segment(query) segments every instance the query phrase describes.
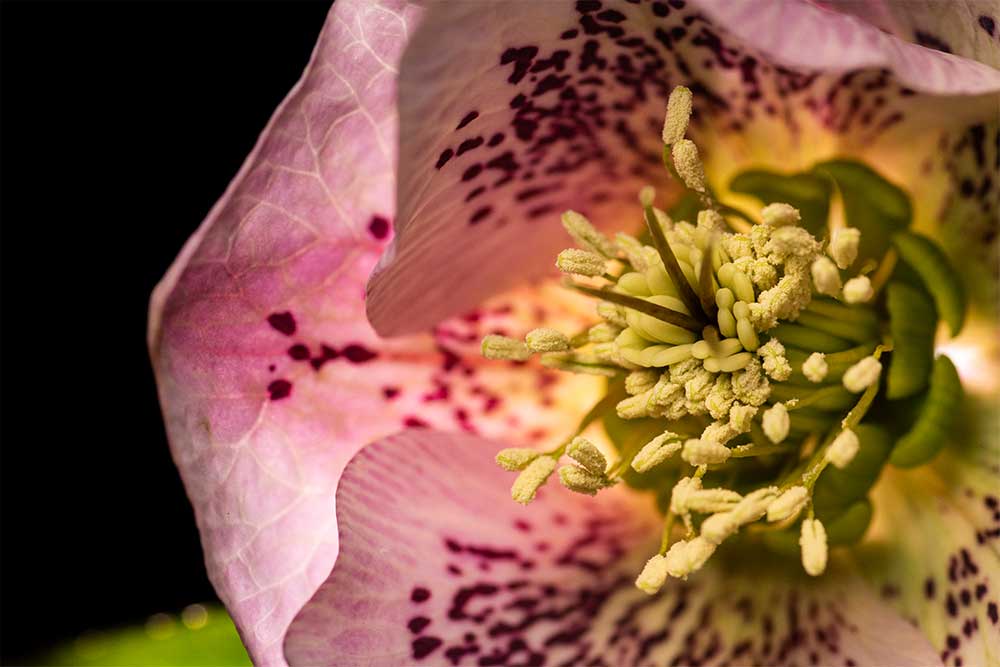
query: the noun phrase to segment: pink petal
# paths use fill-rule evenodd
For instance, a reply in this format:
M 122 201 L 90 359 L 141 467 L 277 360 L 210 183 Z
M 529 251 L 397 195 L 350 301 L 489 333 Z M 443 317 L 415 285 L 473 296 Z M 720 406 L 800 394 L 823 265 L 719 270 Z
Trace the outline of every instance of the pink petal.
M 673 85 L 686 82 L 695 92 L 704 151 L 730 173 L 741 165 L 780 162 L 786 169 L 818 158 L 816 152 L 863 154 L 904 125 L 910 134 L 995 115 L 1000 72 L 985 65 L 903 42 L 858 19 L 814 6 L 804 0 L 611 3 L 587 1 L 576 3 L 523 3 L 513 12 L 508 3 L 436 3 L 409 45 L 401 66 L 400 101 L 401 154 L 396 240 L 369 284 L 368 318 L 385 335 L 420 330 L 496 291 L 550 270 L 553 255 L 568 244 L 557 217 L 565 208 L 579 209 L 604 226 L 636 226 L 640 220 L 634 196 L 643 183 L 664 184 L 659 138 L 666 96 Z M 943 106 L 942 96 L 974 96 Z
M 569 381 L 537 368 L 480 361 L 477 340 L 496 329 L 521 336 L 541 318 L 561 320 L 573 331 L 583 323 L 572 303 L 554 302 L 543 290 L 523 289 L 421 336 L 388 343 L 378 338 L 364 318 L 364 283 L 391 233 L 395 124 L 393 67 L 417 15 L 413 9 L 341 0 L 330 15 L 305 77 L 280 107 L 232 185 L 189 242 L 154 293 L 150 311 L 150 348 L 172 451 L 195 509 L 210 577 L 258 664 L 282 664 L 281 642 L 290 620 L 327 576 L 338 553 L 333 493 L 345 463 L 365 443 L 410 425 L 465 430 L 527 443 L 563 436 L 593 384 Z
M 832 9 L 853 15 L 905 40 L 927 47 L 977 60 L 993 67 L 1000 67 L 1000 10 L 994 0 L 951 0 L 947 3 L 936 0 L 910 0 L 903 2 L 888 0 L 823 0 L 822 4 Z
M 698 573 L 687 582 L 673 581 L 661 595 L 649 598 L 631 583 L 646 557 L 654 552 L 659 530 L 651 506 L 626 495 L 604 492 L 596 499 L 575 496 L 551 482 L 533 505 L 523 509 L 508 498 L 511 477 L 491 462 L 496 445 L 465 436 L 409 432 L 378 442 L 359 453 L 345 471 L 337 496 L 343 550 L 331 576 L 291 626 L 285 646 L 292 665 L 390 666 L 504 664 L 533 665 L 804 664 L 921 666 L 938 663 L 927 641 L 865 590 L 856 579 L 841 577 L 820 584 L 802 581 L 785 562 L 746 575 L 747 560 Z

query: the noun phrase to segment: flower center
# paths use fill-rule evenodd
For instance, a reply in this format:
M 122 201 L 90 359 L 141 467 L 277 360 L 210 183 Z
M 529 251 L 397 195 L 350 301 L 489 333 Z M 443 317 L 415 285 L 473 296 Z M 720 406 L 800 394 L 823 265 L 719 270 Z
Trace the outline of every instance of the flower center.
M 488 358 L 522 361 L 537 353 L 546 367 L 607 376 L 609 390 L 571 437 L 549 452 L 510 448 L 497 454 L 503 468 L 520 472 L 512 488 L 513 499 L 526 505 L 557 468 L 563 486 L 589 496 L 620 482 L 655 491 L 665 518 L 661 546 L 635 581 L 648 593 L 657 592 L 669 576 L 684 577 L 701 568 L 722 543 L 746 528 L 780 549 L 797 528 L 802 567 L 813 576 L 826 568 L 828 542 L 863 533 L 872 512 L 848 481 L 838 480 L 838 472 L 850 477 L 876 457 L 875 478 L 891 447 L 883 430 L 861 423 L 880 392 L 883 353 L 893 350 L 897 328 L 890 320 L 896 312 L 910 313 L 920 298 L 890 283 L 888 308 L 872 306 L 895 270 L 896 252 L 864 262 L 852 276 L 845 273 L 858 260 L 862 231 L 852 227 L 834 229 L 828 238 L 818 238 L 801 225 L 800 211 L 785 202 L 764 206 L 757 225 L 747 215 L 717 202 L 708 192 L 697 148 L 685 135 L 691 108 L 691 91 L 678 87 L 670 96 L 663 135 L 665 164 L 701 206 L 694 223 L 675 220 L 654 205 L 655 193 L 649 186 L 639 194 L 646 230 L 642 239 L 620 232 L 612 242 L 575 211 L 563 214 L 563 225 L 579 247 L 560 252 L 556 264 L 568 277 L 566 287 L 597 298 L 598 323 L 573 337 L 547 327 L 529 332 L 524 341 L 487 335 L 482 350 Z M 600 418 L 618 451 L 618 460 L 610 467 L 604 453 L 580 433 Z M 894 365 L 888 391 L 907 383 L 909 368 Z M 829 483 L 817 485 L 830 465 Z M 559 468 L 563 455 L 572 462 Z

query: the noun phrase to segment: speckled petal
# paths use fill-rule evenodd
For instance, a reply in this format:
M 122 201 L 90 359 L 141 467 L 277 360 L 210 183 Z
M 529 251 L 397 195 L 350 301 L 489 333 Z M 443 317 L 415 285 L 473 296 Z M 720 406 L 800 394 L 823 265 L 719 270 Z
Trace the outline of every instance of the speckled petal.
M 391 236 L 395 123 L 394 66 L 417 13 L 405 7 L 339 0 L 329 18 L 306 74 L 277 112 L 235 180 L 185 248 L 153 295 L 150 312 L 150 348 L 172 451 L 195 510 L 210 577 L 258 665 L 282 665 L 281 640 L 293 616 L 328 575 L 338 552 L 333 493 L 344 465 L 362 445 L 403 428 L 427 426 L 481 433 L 524 445 L 563 435 L 589 406 L 593 381 L 569 379 L 538 367 L 484 362 L 477 347 L 482 334 L 500 331 L 521 336 L 544 320 L 575 332 L 585 324 L 571 299 L 555 299 L 551 287 L 528 288 L 500 297 L 423 335 L 386 343 L 375 334 L 364 317 L 364 282 Z
M 912 175 L 937 143 L 942 126 L 962 128 L 995 115 L 1000 72 L 980 63 L 905 42 L 855 18 L 801 0 L 622 3 L 590 0 L 574 3 L 435 3 L 409 46 L 400 70 L 400 162 L 398 236 L 369 284 L 369 316 L 377 330 L 389 335 L 417 330 L 480 300 L 484 295 L 551 269 L 551 257 L 567 244 L 557 214 L 570 207 L 605 227 L 637 226 L 641 218 L 635 198 L 641 184 L 666 185 L 658 141 L 670 87 L 683 82 L 694 91 L 696 115 L 692 130 L 708 160 L 714 186 L 724 186 L 735 172 L 751 164 L 796 169 L 833 155 L 886 155 L 889 174 Z M 919 150 L 901 157 L 899 149 L 912 147 L 916 136 Z M 451 45 L 461 45 L 462 58 L 455 58 Z
M 686 582 L 672 580 L 660 595 L 649 597 L 632 584 L 646 557 L 655 550 L 657 530 L 650 503 L 607 490 L 594 499 L 574 495 L 551 483 L 527 509 L 509 499 L 510 474 L 499 470 L 491 460 L 497 445 L 473 438 L 425 432 L 401 434 L 367 447 L 350 462 L 338 490 L 338 514 L 343 549 L 332 575 L 291 626 L 285 646 L 289 664 L 383 667 L 454 664 L 539 665 L 792 664 L 925 666 L 937 663 L 932 649 L 914 628 L 890 612 L 855 579 L 836 575 L 822 584 L 788 575 L 789 567 L 745 575 L 747 560 L 703 571 Z

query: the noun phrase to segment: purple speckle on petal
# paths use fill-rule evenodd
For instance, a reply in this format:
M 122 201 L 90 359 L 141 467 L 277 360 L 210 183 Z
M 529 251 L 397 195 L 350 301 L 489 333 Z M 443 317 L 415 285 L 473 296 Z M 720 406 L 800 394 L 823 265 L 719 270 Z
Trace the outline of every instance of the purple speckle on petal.
M 369 224 L 369 231 L 373 237 L 379 240 L 382 240 L 386 238 L 390 230 L 389 220 L 382 216 L 374 215 Z
M 279 379 L 271 382 L 267 388 L 270 400 L 274 401 L 286 398 L 291 395 L 292 383 L 284 379 Z
M 418 660 L 426 657 L 442 645 L 442 640 L 436 637 L 420 637 L 412 642 L 413 657 Z
M 413 602 L 420 603 L 424 602 L 430 599 L 431 595 L 430 591 L 426 588 L 422 587 L 415 587 L 411 593 L 411 599 Z
M 478 111 L 472 111 L 465 115 L 456 128 L 456 130 L 462 129 L 474 120 L 479 117 Z
M 310 353 L 307 346 L 300 344 L 294 344 L 287 351 L 290 358 L 297 361 L 302 361 L 310 359 Z
M 979 24 L 992 38 L 995 33 L 996 25 L 995 21 L 992 17 L 984 15 L 980 15 L 978 19 Z
M 296 331 L 297 327 L 296 322 L 290 311 L 272 313 L 267 317 L 267 321 L 272 328 L 287 336 L 293 335 Z
M 364 363 L 376 358 L 378 354 L 360 344 L 352 343 L 343 348 L 339 353 L 351 363 Z

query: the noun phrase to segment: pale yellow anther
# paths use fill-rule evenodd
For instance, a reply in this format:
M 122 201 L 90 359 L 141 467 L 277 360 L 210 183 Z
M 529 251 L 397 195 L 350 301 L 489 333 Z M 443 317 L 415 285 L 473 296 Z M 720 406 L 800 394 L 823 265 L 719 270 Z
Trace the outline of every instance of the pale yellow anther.
M 744 525 L 755 521 L 764 516 L 770 503 L 778 496 L 778 487 L 772 486 L 761 488 L 747 494 L 743 498 L 732 510 L 735 519 L 739 525 Z
M 737 335 L 744 348 L 751 351 L 757 350 L 759 345 L 759 338 L 756 331 L 751 322 L 748 318 L 737 318 Z
M 783 521 L 797 516 L 807 504 L 809 500 L 809 492 L 806 487 L 799 485 L 788 489 L 768 504 L 767 509 L 767 521 L 772 522 Z
M 588 329 L 588 341 L 595 344 L 602 343 L 611 343 L 621 333 L 622 329 L 606 322 L 602 322 Z
M 649 390 L 640 394 L 624 399 L 617 404 L 616 409 L 618 416 L 624 419 L 633 419 L 642 418 L 650 416 L 649 411 L 653 390 Z
M 725 232 L 727 225 L 724 218 L 719 212 L 709 209 L 700 210 L 697 217 L 697 226 L 698 230 L 704 233 L 706 241 L 711 239 L 714 234 Z
M 786 203 L 773 203 L 764 207 L 761 212 L 762 219 L 763 223 L 772 227 L 776 227 L 799 224 L 801 217 L 797 209 Z
M 508 471 L 519 471 L 524 469 L 541 455 L 539 451 L 525 448 L 508 448 L 498 451 L 495 459 L 498 465 Z
M 838 469 L 842 469 L 848 466 L 857 453 L 860 447 L 859 438 L 852 429 L 844 429 L 834 440 L 827 449 L 826 454 L 826 459 Z
M 643 244 L 634 237 L 625 233 L 619 232 L 615 238 L 615 242 L 625 255 L 629 262 L 636 271 L 645 271 L 649 266 Z
M 706 192 L 705 177 L 704 169 L 696 145 L 688 139 L 681 139 L 673 143 L 671 152 L 675 168 L 687 187 L 700 193 Z
M 716 305 L 721 309 L 732 309 L 736 301 L 735 296 L 732 290 L 728 288 L 722 288 L 717 290 L 715 296 Z
M 721 488 L 714 488 L 695 491 L 687 501 L 687 508 L 691 511 L 701 513 L 713 513 L 727 511 L 733 508 L 742 498 L 738 492 Z
M 817 383 L 822 382 L 828 374 L 828 365 L 825 359 L 825 354 L 818 352 L 814 352 L 803 362 L 802 369 L 802 373 L 810 382 Z
M 648 560 L 635 582 L 636 587 L 649 595 L 655 594 L 662 588 L 666 581 L 668 576 L 667 560 L 665 556 L 657 554 Z
M 731 455 L 731 450 L 721 443 L 699 439 L 690 439 L 685 442 L 682 453 L 683 460 L 692 465 L 715 465 L 723 463 L 728 460 Z
M 738 433 L 745 433 L 750 431 L 753 419 L 760 408 L 749 405 L 737 404 L 732 406 L 729 413 L 729 422 L 731 427 Z
M 693 97 L 691 91 L 683 86 L 677 86 L 671 91 L 668 101 L 662 133 L 662 140 L 664 144 L 673 144 L 683 139 L 687 129 L 692 110 Z
M 870 280 L 867 276 L 858 276 L 848 280 L 844 285 L 843 290 L 843 296 L 845 301 L 850 304 L 867 303 L 874 295 L 874 290 Z
M 754 301 L 755 295 L 753 284 L 749 277 L 743 272 L 739 270 L 735 270 L 732 275 L 731 282 L 733 291 L 738 299 L 748 303 Z
M 713 373 L 732 373 L 744 369 L 750 364 L 753 359 L 753 355 L 749 352 L 741 352 L 724 357 L 715 357 L 704 360 L 705 369 Z
M 786 406 L 782 403 L 778 403 L 764 412 L 762 418 L 762 427 L 765 434 L 773 443 L 780 443 L 788 436 L 790 425 L 790 419 Z
M 837 268 L 832 260 L 825 256 L 819 256 L 813 262 L 811 266 L 811 274 L 814 286 L 819 293 L 831 296 L 835 296 L 839 295 L 842 285 L 840 274 Z
M 665 557 L 667 571 L 671 576 L 684 579 L 690 574 L 702 568 L 717 548 L 715 544 L 701 537 L 696 537 L 689 541 L 680 541 L 671 546 Z
M 600 301 L 596 308 L 598 316 L 612 324 L 623 329 L 628 326 L 624 307 L 618 305 L 607 301 Z
M 710 543 L 718 545 L 739 530 L 740 524 L 732 510 L 715 514 L 705 519 L 701 526 L 701 537 Z
M 585 438 L 578 436 L 571 441 L 566 450 L 566 455 L 575 461 L 588 471 L 596 475 L 603 475 L 607 467 L 607 462 L 604 456 L 598 448 L 591 442 Z
M 842 379 L 843 386 L 853 393 L 859 393 L 863 391 L 873 384 L 878 381 L 882 368 L 881 363 L 873 357 L 869 356 L 856 363 L 845 372 Z
M 754 359 L 741 371 L 733 375 L 732 386 L 735 396 L 742 402 L 754 406 L 761 406 L 771 394 L 770 384 L 760 362 Z
M 839 268 L 844 269 L 848 268 L 855 260 L 857 256 L 861 232 L 855 228 L 847 227 L 834 229 L 831 235 L 828 252 L 834 260 Z
M 540 456 L 528 465 L 519 475 L 512 486 L 511 491 L 512 498 L 518 503 L 527 505 L 534 499 L 538 490 L 555 470 L 557 465 L 557 459 L 551 456 Z
M 482 355 L 488 359 L 498 360 L 523 361 L 531 357 L 531 352 L 522 341 L 499 335 L 492 334 L 484 337 L 481 347 Z
M 527 334 L 525 338 L 525 342 L 529 350 L 533 352 L 555 352 L 567 350 L 570 347 L 569 340 L 563 333 L 555 329 L 542 327 L 534 329 Z
M 735 302 L 732 308 L 733 313 L 737 320 L 750 318 L 751 311 L 747 302 L 741 300 Z
M 562 223 L 567 232 L 581 247 L 609 258 L 614 258 L 616 254 L 616 247 L 606 236 L 595 228 L 586 217 L 575 211 L 570 210 L 563 213 L 561 219 Z
M 585 250 L 572 248 L 564 250 L 558 254 L 556 261 L 557 268 L 563 273 L 591 277 L 603 275 L 606 270 L 606 259 L 599 254 Z
M 729 337 L 738 336 L 738 324 L 736 319 L 733 314 L 729 309 L 720 307 L 717 316 L 717 321 L 720 331 L 724 336 Z
M 602 475 L 596 474 L 578 466 L 570 465 L 559 468 L 559 474 L 560 482 L 568 489 L 575 492 L 593 496 L 600 490 L 608 486 L 608 480 Z
M 650 369 L 634 370 L 626 376 L 625 383 L 625 389 L 631 395 L 637 395 L 652 389 L 660 379 L 661 371 Z
M 644 445 L 632 460 L 631 466 L 637 473 L 645 473 L 664 462 L 681 449 L 680 435 L 669 432 L 665 432 Z
M 756 351 L 762 360 L 762 366 L 766 374 L 772 379 L 778 381 L 785 381 L 792 375 L 792 369 L 785 355 L 785 349 L 782 343 L 776 338 L 773 338 Z
M 805 570 L 810 576 L 818 576 L 824 572 L 827 564 L 828 552 L 826 530 L 819 519 L 807 519 L 802 522 L 799 544 L 801 548 L 802 563 Z
M 654 186 L 648 185 L 641 188 L 639 194 L 639 201 L 642 207 L 649 207 L 654 204 L 656 192 Z

